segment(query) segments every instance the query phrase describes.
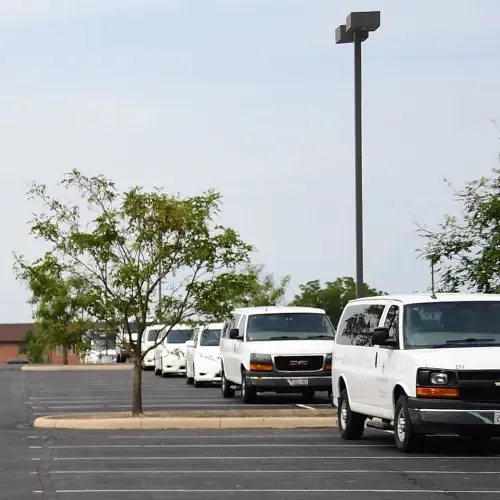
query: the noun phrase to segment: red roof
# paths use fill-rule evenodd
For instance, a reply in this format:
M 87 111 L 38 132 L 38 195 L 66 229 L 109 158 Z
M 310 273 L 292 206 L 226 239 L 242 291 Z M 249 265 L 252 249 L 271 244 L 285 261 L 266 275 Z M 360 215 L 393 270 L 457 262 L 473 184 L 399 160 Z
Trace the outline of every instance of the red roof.
M 34 323 L 9 323 L 7 324 L 0 324 L 0 343 L 20 343 L 23 341 L 26 331 L 34 328 Z

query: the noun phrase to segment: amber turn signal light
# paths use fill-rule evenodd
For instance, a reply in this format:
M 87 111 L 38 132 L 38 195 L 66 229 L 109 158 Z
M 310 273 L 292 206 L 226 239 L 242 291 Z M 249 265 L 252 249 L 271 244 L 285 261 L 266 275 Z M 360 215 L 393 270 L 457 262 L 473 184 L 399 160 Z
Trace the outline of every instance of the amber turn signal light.
M 327 371 L 331 371 L 332 370 L 332 366 L 331 364 L 327 364 L 325 367 L 326 372 Z
M 432 397 L 458 397 L 459 393 L 458 389 L 454 388 L 434 387 L 417 387 L 416 392 L 417 396 Z
M 250 363 L 250 371 L 273 371 L 273 366 L 271 365 L 255 363 Z

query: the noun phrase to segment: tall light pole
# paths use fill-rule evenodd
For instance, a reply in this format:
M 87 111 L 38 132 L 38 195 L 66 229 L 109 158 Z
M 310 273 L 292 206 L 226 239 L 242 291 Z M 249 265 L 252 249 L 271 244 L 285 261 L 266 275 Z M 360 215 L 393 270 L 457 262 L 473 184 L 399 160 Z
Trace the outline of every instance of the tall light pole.
M 380 11 L 370 11 L 368 12 L 351 12 L 346 19 L 346 24 L 338 26 L 335 31 L 335 40 L 336 44 L 354 43 L 354 105 L 355 111 L 354 115 L 355 131 L 355 203 L 356 239 L 356 297 L 364 297 L 363 256 L 363 218 L 362 161 L 362 110 L 361 45 L 369 36 L 369 32 L 377 30 L 380 25 Z

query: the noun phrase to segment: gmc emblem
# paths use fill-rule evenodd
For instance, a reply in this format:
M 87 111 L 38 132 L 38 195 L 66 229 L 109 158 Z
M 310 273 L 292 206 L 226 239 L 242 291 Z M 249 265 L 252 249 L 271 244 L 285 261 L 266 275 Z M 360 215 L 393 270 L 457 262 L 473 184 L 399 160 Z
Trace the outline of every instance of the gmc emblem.
M 290 362 L 290 366 L 306 366 L 308 365 L 308 361 L 306 360 L 291 360 Z

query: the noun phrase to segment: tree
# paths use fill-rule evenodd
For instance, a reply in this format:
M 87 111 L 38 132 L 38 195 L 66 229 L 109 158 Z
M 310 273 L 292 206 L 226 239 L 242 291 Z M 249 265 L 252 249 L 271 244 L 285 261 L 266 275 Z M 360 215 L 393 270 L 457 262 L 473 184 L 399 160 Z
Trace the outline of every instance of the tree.
M 31 293 L 30 303 L 34 308 L 34 318 L 36 322 L 36 346 L 42 346 L 46 349 L 61 346 L 63 351 L 63 364 L 68 365 L 68 349 L 73 348 L 83 351 L 83 335 L 89 325 L 85 315 L 90 306 L 89 302 L 91 299 L 86 292 L 86 284 L 80 277 L 70 275 L 51 253 L 46 253 L 43 257 L 28 265 L 21 256 L 15 259 L 15 268 L 18 279 L 27 285 Z
M 290 305 L 321 308 L 325 310 L 333 325 L 337 326 L 341 314 L 348 301 L 352 300 L 356 298 L 356 284 L 354 279 L 349 277 L 338 278 L 332 282 L 326 282 L 323 287 L 319 280 L 313 280 L 299 286 L 300 294 L 296 294 Z M 371 287 L 365 283 L 364 296 L 370 296 L 385 295 L 386 293 Z
M 21 354 L 27 355 L 28 359 L 31 363 L 43 363 L 46 361 L 47 353 L 47 345 L 43 338 L 31 329 L 26 331 L 25 335 L 23 339 L 23 343 L 18 352 Z
M 500 289 L 500 170 L 494 169 L 490 177 L 485 177 L 466 183 L 462 189 L 454 191 L 456 201 L 461 205 L 461 216 L 446 215 L 443 223 L 438 226 L 438 230 L 433 231 L 424 226 L 418 226 L 418 233 L 423 239 L 425 243 L 420 252 L 421 257 L 436 265 L 436 272 L 439 276 L 438 285 L 440 290 L 455 292 L 462 288 L 485 293 L 499 293 Z
M 63 189 L 79 196 L 80 202 L 74 203 L 52 197 L 45 185 L 33 183 L 29 195 L 42 203 L 44 208 L 31 221 L 31 233 L 51 246 L 51 254 L 70 275 L 79 279 L 85 284 L 93 316 L 97 320 L 104 320 L 112 328 L 124 328 L 132 349 L 134 372 L 132 414 L 136 416 L 142 414 L 142 361 L 146 353 L 161 343 L 176 324 L 192 321 L 218 321 L 233 308 L 234 297 L 242 296 L 249 285 L 249 276 L 233 272 L 239 267 L 248 264 L 252 247 L 243 242 L 235 230 L 218 225 L 215 221 L 220 211 L 221 195 L 214 191 L 207 191 L 198 196 L 184 198 L 169 195 L 158 189 L 148 192 L 137 186 L 120 193 L 112 181 L 103 176 L 87 176 L 74 169 L 64 176 L 60 184 Z M 153 324 L 169 325 L 146 352 L 141 352 L 141 339 L 145 328 Z M 132 321 L 137 332 L 137 341 L 132 336 Z
M 282 278 L 277 283 L 273 274 L 264 274 L 264 265 L 248 265 L 245 270 L 245 274 L 248 278 L 248 289 L 244 295 L 240 300 L 241 307 L 249 307 L 273 305 L 278 305 L 283 303 L 286 292 L 291 279 L 288 275 Z

